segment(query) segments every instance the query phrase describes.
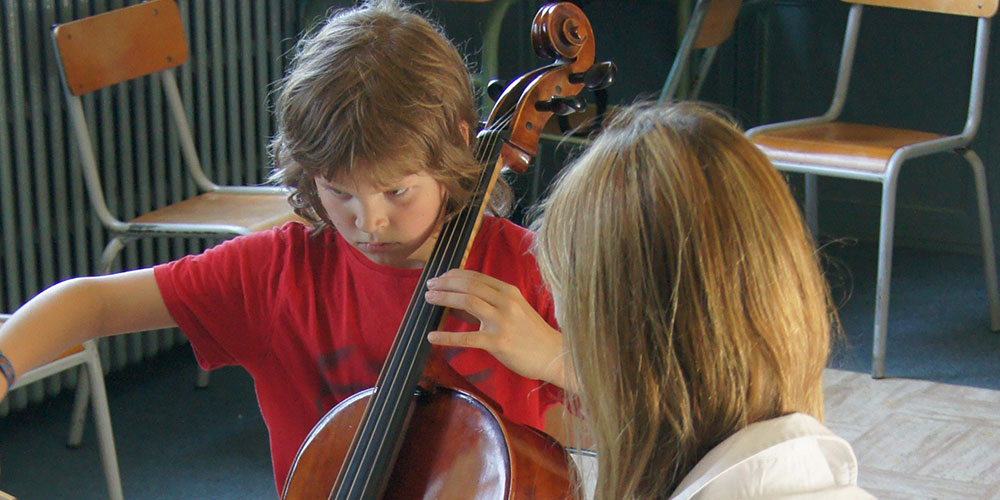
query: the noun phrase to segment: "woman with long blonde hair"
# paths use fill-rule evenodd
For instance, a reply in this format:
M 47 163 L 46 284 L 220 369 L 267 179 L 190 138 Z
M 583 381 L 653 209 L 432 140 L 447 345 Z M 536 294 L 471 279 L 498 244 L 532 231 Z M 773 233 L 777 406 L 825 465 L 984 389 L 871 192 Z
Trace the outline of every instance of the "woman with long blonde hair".
M 557 319 L 567 339 L 572 364 L 565 379 L 580 395 L 597 451 L 596 499 L 709 498 L 772 498 L 796 494 L 843 498 L 870 498 L 856 484 L 857 465 L 849 445 L 820 424 L 823 414 L 821 374 L 827 359 L 835 317 L 811 240 L 785 181 L 759 150 L 726 117 L 701 105 L 688 103 L 666 106 L 636 105 L 622 112 L 599 138 L 562 174 L 543 207 L 536 240 L 537 258 L 555 299 Z
M 624 109 L 586 151 L 564 170 L 542 206 L 534 246 L 544 281 L 550 286 L 561 333 L 540 323 L 527 332 L 432 332 L 432 343 L 484 348 L 519 373 L 562 386 L 579 395 L 584 424 L 575 441 L 591 435 L 597 451 L 596 500 L 780 498 L 811 499 L 872 498 L 856 486 L 857 463 L 850 445 L 823 426 L 822 374 L 837 321 L 811 240 L 785 181 L 764 155 L 723 114 L 698 103 L 667 105 L 638 104 Z M 482 318 L 517 314 L 491 305 L 514 293 L 511 286 L 457 269 L 429 282 L 428 297 L 440 304 L 467 310 Z

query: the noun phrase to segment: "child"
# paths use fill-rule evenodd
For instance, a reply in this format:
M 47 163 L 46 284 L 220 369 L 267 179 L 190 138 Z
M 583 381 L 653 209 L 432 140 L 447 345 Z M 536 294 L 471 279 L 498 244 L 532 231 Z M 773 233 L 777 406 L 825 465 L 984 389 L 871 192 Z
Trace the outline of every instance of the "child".
M 871 498 L 856 486 L 857 464 L 850 446 L 819 423 L 823 413 L 821 374 L 827 359 L 834 320 L 827 289 L 796 205 L 779 173 L 733 124 L 704 107 L 688 103 L 669 106 L 640 105 L 624 110 L 590 147 L 561 176 L 545 203 L 536 238 L 538 263 L 555 299 L 556 314 L 567 340 L 571 360 L 563 382 L 578 393 L 597 448 L 596 498 L 600 500 L 680 498 Z M 463 344 L 466 334 L 435 335 L 436 341 Z
M 274 230 L 233 239 L 205 252 L 151 268 L 98 277 L 73 279 L 50 288 L 19 309 L 0 331 L 0 350 L 10 359 L 14 373 L 24 372 L 54 357 L 68 346 L 95 337 L 178 325 L 188 336 L 200 365 L 207 369 L 229 364 L 240 364 L 252 374 L 261 411 L 269 431 L 276 488 L 281 491 L 298 447 L 316 422 L 339 401 L 374 384 L 442 222 L 469 199 L 480 169 L 469 147 L 477 119 L 468 71 L 454 46 L 426 20 L 391 0 L 371 2 L 337 13 L 300 44 L 277 100 L 278 132 L 271 146 L 276 168 L 274 178 L 292 189 L 291 203 L 314 227 L 293 223 Z M 490 304 L 512 314 L 495 316 L 470 307 L 470 314 L 448 320 L 448 330 L 537 330 L 540 323 L 551 334 L 554 323 L 551 301 L 530 254 L 531 233 L 503 218 L 485 217 L 466 267 L 492 275 L 499 285 L 516 292 L 499 296 Z M 561 398 L 558 388 L 518 375 L 481 350 L 449 349 L 449 363 L 504 408 L 506 417 L 541 429 L 546 409 Z M 500 211 L 506 200 L 502 195 L 491 200 L 494 211 Z M 0 379 L 0 396 L 8 385 Z

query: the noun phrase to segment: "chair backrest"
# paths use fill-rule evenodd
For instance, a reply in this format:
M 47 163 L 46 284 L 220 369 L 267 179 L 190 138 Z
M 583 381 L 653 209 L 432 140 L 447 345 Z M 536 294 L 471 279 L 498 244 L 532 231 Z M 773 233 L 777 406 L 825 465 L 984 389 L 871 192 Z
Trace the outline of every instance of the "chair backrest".
M 967 16 L 977 18 L 969 103 L 965 125 L 959 135 L 950 138 L 960 142 L 959 146 L 968 144 L 976 134 L 981 118 L 990 32 L 991 17 L 996 13 L 998 0 L 842 0 L 851 5 L 834 93 L 829 109 L 822 115 L 808 120 L 820 122 L 838 119 L 843 109 L 849 86 L 861 20 L 861 13 L 865 6 L 885 7 L 952 15 Z M 978 14 L 970 14 L 978 10 L 983 10 Z
M 662 102 L 676 98 L 681 82 L 696 50 L 702 51 L 697 70 L 687 84 L 687 91 L 679 97 L 690 99 L 696 99 L 712 62 L 718 46 L 730 37 L 744 0 L 698 0 L 693 10 L 670 70 L 659 95 L 658 101 Z
M 708 7 L 694 43 L 694 48 L 701 49 L 719 45 L 728 39 L 731 35 L 743 2 L 742 0 L 713 0 Z
M 848 3 L 897 8 L 912 10 L 917 10 L 947 14 L 991 18 L 996 14 L 999 0 L 842 0 Z
M 188 57 L 188 48 L 179 9 L 174 0 L 153 0 L 59 25 L 53 31 L 58 57 L 68 89 L 74 95 L 80 95 L 117 83 L 181 65 Z
M 129 80 L 155 74 L 159 75 L 180 144 L 183 159 L 189 173 L 201 191 L 213 191 L 220 188 L 207 177 L 201 166 L 173 70 L 188 59 L 188 47 L 181 15 L 175 0 L 151 0 L 142 3 L 109 11 L 58 25 L 53 28 L 52 36 L 67 98 L 70 120 L 77 139 L 88 194 L 99 218 L 105 226 L 119 232 L 127 230 L 127 225 L 111 213 L 104 196 L 96 157 L 82 106 L 81 95 Z

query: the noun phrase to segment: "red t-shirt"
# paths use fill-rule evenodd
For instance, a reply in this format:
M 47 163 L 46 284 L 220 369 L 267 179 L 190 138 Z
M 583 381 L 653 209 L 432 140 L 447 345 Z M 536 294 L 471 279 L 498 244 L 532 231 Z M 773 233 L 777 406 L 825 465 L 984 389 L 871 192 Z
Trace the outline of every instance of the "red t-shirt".
M 316 422 L 332 407 L 350 395 L 374 385 L 422 270 L 390 267 L 373 263 L 331 229 L 314 236 L 302 223 L 288 223 L 278 228 L 231 239 L 201 254 L 154 267 L 156 280 L 170 314 L 189 338 L 199 364 L 206 369 L 233 364 L 241 365 L 252 375 L 261 411 L 269 432 L 275 480 L 279 495 L 299 447 Z M 485 217 L 465 266 L 515 285 L 548 322 L 555 326 L 552 298 L 542 284 L 534 258 L 528 251 L 533 233 L 504 219 Z M 542 429 L 544 411 L 562 396 L 556 387 L 516 375 L 483 350 L 453 348 L 446 350 L 450 365 L 503 407 L 505 417 Z M 448 318 L 447 331 L 476 330 L 478 326 Z

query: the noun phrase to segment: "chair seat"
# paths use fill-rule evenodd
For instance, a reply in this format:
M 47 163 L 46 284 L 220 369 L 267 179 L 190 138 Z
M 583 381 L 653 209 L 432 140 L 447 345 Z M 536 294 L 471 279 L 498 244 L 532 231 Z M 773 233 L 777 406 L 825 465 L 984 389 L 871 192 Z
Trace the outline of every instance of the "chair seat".
M 17 389 L 77 366 L 86 367 L 81 373 L 77 386 L 71 419 L 70 436 L 67 443 L 68 447 L 75 448 L 80 446 L 85 418 L 86 400 L 91 399 L 98 436 L 99 450 L 111 500 L 122 500 L 123 496 L 118 465 L 100 360 L 95 347 L 89 345 L 79 344 L 62 353 L 51 361 L 19 375 L 8 391 Z M 0 500 L 17 499 L 0 490 Z M 0 314 L 0 326 L 9 318 L 10 314 Z M 81 353 L 87 353 L 70 360 L 64 359 Z M 93 344 L 93 340 L 84 343 Z
M 287 195 L 279 193 L 269 194 L 256 194 L 213 192 L 202 194 L 147 213 L 130 221 L 137 223 L 225 224 L 243 226 L 255 231 L 266 229 L 291 221 L 303 221 L 293 211 L 287 200 Z
M 62 353 L 54 359 L 61 359 L 84 351 L 84 347 L 82 344 L 78 344 Z
M 753 142 L 764 151 L 773 162 L 805 164 L 881 173 L 886 171 L 889 159 L 895 151 L 904 146 L 943 137 L 943 135 L 914 130 L 873 125 L 838 122 L 829 122 L 814 125 L 760 132 L 752 137 Z

